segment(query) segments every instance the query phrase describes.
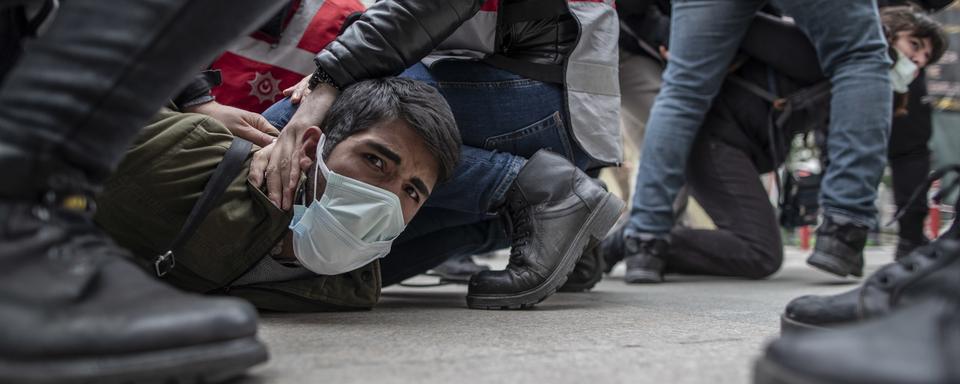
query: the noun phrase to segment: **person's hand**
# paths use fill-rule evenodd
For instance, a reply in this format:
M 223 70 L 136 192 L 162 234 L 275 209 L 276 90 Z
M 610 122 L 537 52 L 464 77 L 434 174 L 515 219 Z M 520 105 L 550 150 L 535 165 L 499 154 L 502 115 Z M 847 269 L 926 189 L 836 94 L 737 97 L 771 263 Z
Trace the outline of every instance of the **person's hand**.
M 284 210 L 288 210 L 292 207 L 295 193 L 300 180 L 302 166 L 299 162 L 299 152 L 303 144 L 304 133 L 310 126 L 319 126 L 339 92 L 329 84 L 320 84 L 314 90 L 303 97 L 297 111 L 275 141 L 254 154 L 249 171 L 248 178 L 252 185 L 259 188 L 266 182 L 268 198 L 277 206 Z
M 280 132 L 267 121 L 264 117 L 259 114 L 233 107 L 221 104 L 215 101 L 209 102 L 186 108 L 184 112 L 198 113 L 206 115 L 214 118 L 221 122 L 232 134 L 236 136 L 252 142 L 257 145 L 262 147 L 270 144 Z
M 668 49 L 664 46 L 660 45 L 662 46 L 659 46 L 659 52 L 661 56 L 664 60 L 669 61 L 670 54 L 669 53 Z
M 283 96 L 290 98 L 291 103 L 296 104 L 300 103 L 303 97 L 307 96 L 311 91 L 309 88 L 309 80 L 312 75 L 308 75 L 296 84 L 282 91 Z

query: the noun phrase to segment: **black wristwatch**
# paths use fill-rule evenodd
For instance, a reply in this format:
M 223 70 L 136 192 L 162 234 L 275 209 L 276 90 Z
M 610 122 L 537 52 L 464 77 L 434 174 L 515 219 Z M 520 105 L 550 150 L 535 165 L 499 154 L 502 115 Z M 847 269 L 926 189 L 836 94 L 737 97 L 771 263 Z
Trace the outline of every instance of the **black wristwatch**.
M 318 65 L 316 69 L 311 76 L 307 86 L 311 90 L 315 89 L 320 83 L 325 83 L 330 85 L 339 91 L 342 90 L 340 86 L 336 84 L 332 77 Z

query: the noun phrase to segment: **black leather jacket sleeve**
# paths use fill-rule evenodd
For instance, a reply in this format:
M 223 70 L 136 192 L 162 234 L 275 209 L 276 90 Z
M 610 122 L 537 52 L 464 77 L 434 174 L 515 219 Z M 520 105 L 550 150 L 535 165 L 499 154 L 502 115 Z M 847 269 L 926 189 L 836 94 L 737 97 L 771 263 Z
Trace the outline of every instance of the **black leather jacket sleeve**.
M 334 81 L 339 86 L 344 87 L 361 80 L 398 74 L 424 57 L 449 36 L 463 23 L 479 11 L 483 0 L 382 0 L 372 5 L 334 41 L 318 54 L 315 61 Z

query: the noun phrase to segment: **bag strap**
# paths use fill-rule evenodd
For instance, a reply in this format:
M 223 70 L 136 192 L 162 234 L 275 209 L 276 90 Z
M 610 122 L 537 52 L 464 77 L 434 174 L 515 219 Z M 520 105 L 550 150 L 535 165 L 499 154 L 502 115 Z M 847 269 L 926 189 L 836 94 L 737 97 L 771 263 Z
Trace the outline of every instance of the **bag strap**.
M 536 63 L 515 59 L 499 54 L 492 54 L 484 58 L 483 61 L 490 65 L 513 73 L 527 78 L 543 82 L 558 84 L 564 84 L 564 69 L 562 64 L 546 64 Z
M 230 184 L 242 170 L 246 159 L 252 148 L 252 142 L 239 138 L 234 138 L 223 158 L 214 171 L 210 179 L 206 184 L 200 197 L 193 207 L 185 222 L 165 253 L 157 256 L 154 261 L 155 270 L 158 277 L 162 277 L 171 271 L 175 266 L 175 256 L 194 234 L 196 230 L 219 200 Z

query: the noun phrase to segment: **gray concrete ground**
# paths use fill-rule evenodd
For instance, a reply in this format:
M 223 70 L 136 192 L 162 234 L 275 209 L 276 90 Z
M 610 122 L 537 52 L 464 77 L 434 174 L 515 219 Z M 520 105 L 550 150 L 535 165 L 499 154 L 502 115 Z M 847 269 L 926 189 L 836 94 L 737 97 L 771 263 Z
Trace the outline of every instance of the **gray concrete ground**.
M 779 315 L 785 303 L 798 295 L 836 293 L 853 287 L 854 281 L 838 279 L 804 266 L 805 252 L 788 248 L 786 263 L 779 273 L 767 281 L 747 281 L 694 276 L 688 277 L 668 276 L 668 283 L 655 286 L 626 286 L 622 281 L 622 264 L 590 293 L 556 294 L 530 311 L 471 311 L 464 306 L 465 285 L 424 288 L 393 287 L 385 289 L 380 306 L 369 312 L 314 314 L 263 314 L 260 334 L 272 353 L 271 362 L 254 370 L 242 383 L 687 383 L 750 383 L 753 362 L 766 342 L 779 333 Z M 892 260 L 892 248 L 881 247 L 868 250 L 868 272 Z M 494 260 L 494 264 L 504 265 L 505 260 Z

